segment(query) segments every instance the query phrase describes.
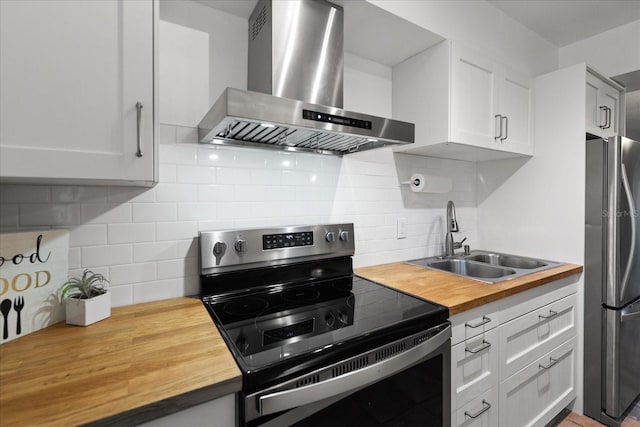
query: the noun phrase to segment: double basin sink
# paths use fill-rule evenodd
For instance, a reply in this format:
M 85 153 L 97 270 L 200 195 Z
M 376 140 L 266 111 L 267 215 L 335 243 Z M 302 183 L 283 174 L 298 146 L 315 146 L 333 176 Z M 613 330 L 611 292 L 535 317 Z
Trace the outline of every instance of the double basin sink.
M 555 267 L 561 264 L 555 262 L 519 256 L 479 250 L 474 250 L 468 255 L 456 255 L 448 257 L 433 257 L 407 261 L 410 264 L 446 272 L 460 276 L 483 281 L 489 283 L 494 283 L 514 278 Z

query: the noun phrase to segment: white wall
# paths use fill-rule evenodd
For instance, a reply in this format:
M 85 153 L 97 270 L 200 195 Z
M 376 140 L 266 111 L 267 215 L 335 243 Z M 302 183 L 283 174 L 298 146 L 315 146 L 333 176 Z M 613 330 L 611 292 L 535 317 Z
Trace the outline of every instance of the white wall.
M 562 68 L 579 63 L 584 62 L 607 77 L 611 77 L 633 71 L 640 70 L 640 20 L 638 20 L 577 42 L 559 49 L 559 55 L 560 67 Z
M 446 0 L 426 1 L 402 0 L 367 0 L 367 1 L 445 38 L 456 40 L 475 49 L 504 64 L 533 76 L 556 70 L 558 65 L 558 48 L 554 46 L 486 1 L 463 0 L 451 1 Z
M 160 182 L 155 188 L 0 185 L 0 229 L 4 231 L 52 227 L 70 229 L 70 274 L 77 274 L 86 267 L 108 276 L 112 285 L 114 306 L 195 294 L 198 290 L 198 230 L 202 230 L 346 221 L 355 223 L 356 254 L 353 264 L 361 266 L 428 256 L 443 253 L 445 205 L 449 197 L 457 202 L 460 227 L 472 246 L 476 243 L 476 167 L 474 163 L 436 159 L 392 153 L 388 148 L 339 157 L 197 144 L 195 125 L 218 96 L 213 87 L 240 86 L 238 75 L 246 79 L 246 50 L 227 50 L 224 37 L 246 37 L 246 28 L 236 31 L 225 24 L 240 19 L 196 3 L 163 1 L 161 5 L 160 40 L 160 113 L 163 122 L 160 126 Z M 347 54 L 345 107 L 385 116 L 391 116 L 391 68 Z M 450 177 L 454 184 L 452 192 L 444 195 L 414 194 L 398 183 L 416 172 Z M 397 218 L 407 218 L 407 239 L 396 239 Z M 228 67 L 218 62 L 218 56 L 228 58 Z M 208 67 L 208 74 L 193 66 Z M 183 43 L 195 42 L 188 50 Z

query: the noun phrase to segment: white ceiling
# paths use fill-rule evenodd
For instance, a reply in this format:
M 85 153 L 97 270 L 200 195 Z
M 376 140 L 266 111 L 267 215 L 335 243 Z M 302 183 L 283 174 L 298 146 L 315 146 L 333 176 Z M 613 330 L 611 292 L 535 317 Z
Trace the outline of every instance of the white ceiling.
M 508 15 L 556 46 L 562 47 L 608 30 L 640 19 L 640 0 L 486 0 Z M 247 19 L 258 0 L 196 0 L 204 4 Z M 336 0 L 335 2 L 354 7 L 360 6 L 346 4 L 358 2 Z
M 636 20 L 640 20 L 640 1 L 636 0 L 557 0 L 553 1 L 545 0 L 487 0 L 511 17 L 558 47 L 562 47 Z

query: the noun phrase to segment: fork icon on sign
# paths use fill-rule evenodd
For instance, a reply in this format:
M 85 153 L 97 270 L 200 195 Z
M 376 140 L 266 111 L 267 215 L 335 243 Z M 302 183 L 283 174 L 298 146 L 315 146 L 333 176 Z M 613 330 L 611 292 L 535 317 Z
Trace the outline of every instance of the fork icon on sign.
M 21 316 L 20 312 L 24 307 L 24 298 L 20 296 L 14 299 L 13 307 L 17 314 L 16 336 L 21 334 Z

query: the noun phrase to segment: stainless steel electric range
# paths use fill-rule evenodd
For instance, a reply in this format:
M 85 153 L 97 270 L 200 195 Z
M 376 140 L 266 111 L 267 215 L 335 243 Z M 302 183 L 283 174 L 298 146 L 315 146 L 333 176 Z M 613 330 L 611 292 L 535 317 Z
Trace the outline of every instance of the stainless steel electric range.
M 403 293 L 353 274 L 354 234 L 353 223 L 259 229 L 201 232 L 201 298 L 243 373 L 243 387 L 238 399 L 239 426 L 354 426 L 448 426 L 450 422 L 450 327 L 447 308 Z

